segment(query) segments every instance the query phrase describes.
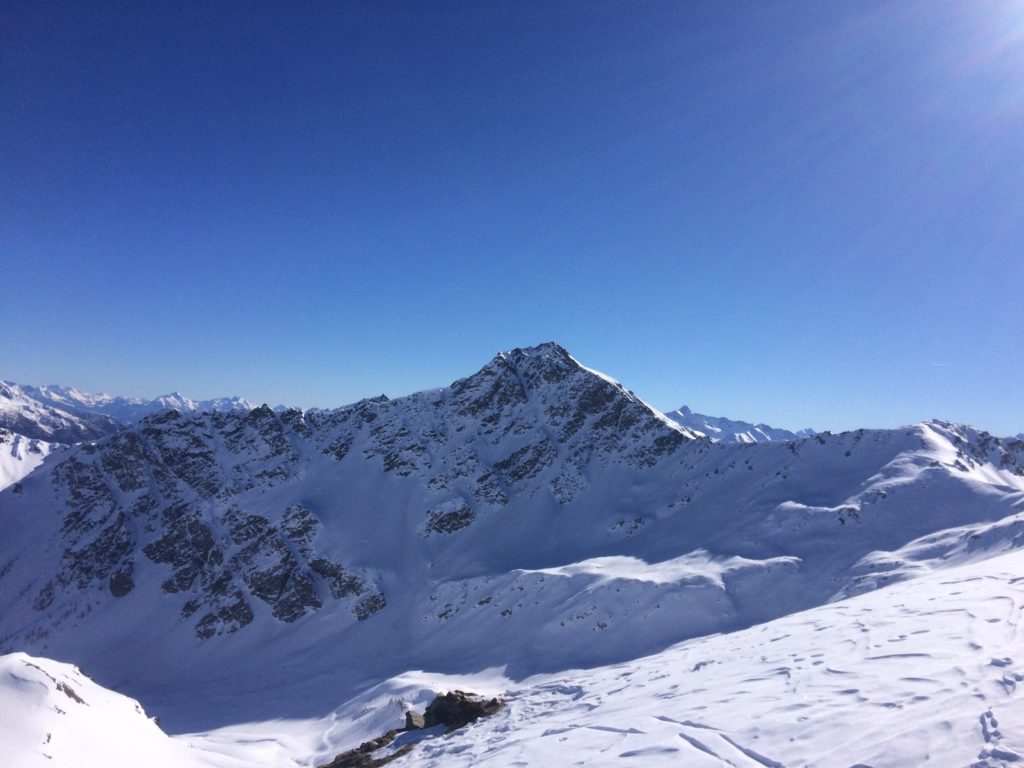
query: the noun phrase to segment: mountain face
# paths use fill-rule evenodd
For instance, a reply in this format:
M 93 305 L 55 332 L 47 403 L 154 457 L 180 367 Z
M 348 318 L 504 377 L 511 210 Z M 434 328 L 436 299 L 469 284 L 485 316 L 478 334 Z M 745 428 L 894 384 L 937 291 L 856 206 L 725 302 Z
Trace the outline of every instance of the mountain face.
M 611 379 L 583 367 L 555 344 L 501 353 L 475 374 L 444 388 L 392 400 L 381 396 L 334 411 L 160 412 L 93 444 L 79 444 L 0 494 L 0 639 L 0 648 L 74 659 L 100 681 L 140 697 L 173 728 L 202 728 L 242 719 L 320 714 L 368 685 L 412 668 L 464 673 L 502 665 L 510 677 L 636 658 L 686 638 L 727 631 L 911 578 L 936 566 L 1018 545 L 1024 490 L 1024 444 L 944 422 L 755 444 L 714 442 L 654 411 Z
M 169 409 L 185 412 L 206 411 L 246 411 L 256 407 L 253 403 L 237 397 L 195 401 L 176 393 L 149 400 L 82 393 L 73 388 L 54 386 L 37 387 L 2 381 L 0 385 L 0 427 L 32 439 L 65 444 L 97 439 L 117 431 L 127 424 L 133 423 L 150 414 Z
M 700 432 L 718 441 L 725 442 L 751 443 L 769 441 L 783 441 L 794 440 L 815 435 L 814 430 L 806 429 L 795 432 L 766 425 L 709 416 L 693 412 L 690 408 L 684 405 L 679 409 L 665 413 L 668 418 L 683 426 Z

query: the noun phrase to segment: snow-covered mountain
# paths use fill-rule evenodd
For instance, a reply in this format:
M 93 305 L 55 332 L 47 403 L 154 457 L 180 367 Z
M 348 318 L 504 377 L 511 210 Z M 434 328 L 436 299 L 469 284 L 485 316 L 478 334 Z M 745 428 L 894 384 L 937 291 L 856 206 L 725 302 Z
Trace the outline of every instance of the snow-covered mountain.
M 813 436 L 816 432 L 811 429 L 804 429 L 796 432 L 767 425 L 733 420 L 726 418 L 709 416 L 693 412 L 690 408 L 684 405 L 677 410 L 666 412 L 666 416 L 680 425 L 700 432 L 718 441 L 729 442 L 751 443 L 769 441 L 787 441 Z
M 87 394 L 70 387 L 21 385 L 3 380 L 0 384 L 0 427 L 28 438 L 57 443 L 74 443 L 106 436 L 153 413 L 169 409 L 185 412 L 206 411 L 247 411 L 257 406 L 244 398 L 235 397 L 198 401 L 192 400 L 177 392 L 149 400 L 99 394 Z
M 84 409 L 60 407 L 33 395 L 33 387 L 25 387 L 9 382 L 0 382 L 0 427 L 30 439 L 56 443 L 72 443 L 100 438 L 121 428 L 122 424 L 112 417 L 103 413 Z
M 402 714 L 374 698 L 429 669 L 437 683 L 467 679 L 479 690 L 487 678 L 512 697 L 507 719 L 482 726 L 503 765 L 520 749 L 488 728 L 522 727 L 524 735 L 580 745 L 576 725 L 627 743 L 619 753 L 669 761 L 666 739 L 696 765 L 702 743 L 711 765 L 742 764 L 743 753 L 818 765 L 850 765 L 820 756 L 824 741 L 802 753 L 782 743 L 787 721 L 776 712 L 768 729 L 696 717 L 695 707 L 735 709 L 741 689 L 781 697 L 786 679 L 806 680 L 811 710 L 792 717 L 824 717 L 855 695 L 826 685 L 806 646 L 821 639 L 825 654 L 877 632 L 857 657 L 842 651 L 863 685 L 885 689 L 889 668 L 873 663 L 895 614 L 857 615 L 838 632 L 814 635 L 801 610 L 841 611 L 830 604 L 887 587 L 874 607 L 941 591 L 947 569 L 981 563 L 1024 544 L 1024 442 L 944 422 L 753 443 L 713 441 L 659 414 L 607 376 L 588 370 L 555 343 L 501 353 L 475 374 L 446 387 L 395 399 L 372 398 L 335 411 L 161 412 L 105 438 L 71 447 L 0 494 L 0 649 L 73 661 L 101 683 L 138 698 L 173 731 L 203 730 L 194 743 L 225 746 L 225 759 L 243 756 L 245 743 L 261 743 L 268 752 L 248 756 L 248 765 L 315 764 Z M 616 737 L 611 719 L 634 717 L 610 702 L 621 690 L 638 718 L 664 705 L 662 725 L 631 720 Z M 440 740 L 403 760 L 452 763 L 456 742 Z M 317 737 L 267 736 L 280 718 L 307 723 Z M 906 613 L 932 616 L 897 636 L 935 627 L 936 613 L 916 603 Z M 909 681 L 905 690 L 946 703 L 953 700 Z M 731 671 L 722 679 L 689 677 L 710 666 Z M 932 573 L 931 592 L 913 592 L 910 585 Z M 543 724 L 549 698 L 566 712 Z M 465 754 L 487 758 L 487 746 L 472 740 Z M 948 680 L 921 662 L 922 679 Z M 975 638 L 971 658 L 992 646 Z M 796 657 L 775 665 L 774 648 Z M 970 684 L 981 686 L 986 678 L 971 667 Z M 422 704 L 423 686 L 404 696 Z M 696 688 L 724 690 L 713 700 Z
M 454 675 L 500 666 L 509 680 L 634 659 L 689 638 L 733 631 L 1020 545 L 1024 496 L 1024 444 L 944 422 L 753 444 L 712 442 L 662 416 L 610 379 L 582 366 L 555 344 L 501 353 L 477 373 L 447 387 L 393 400 L 380 397 L 333 411 L 162 412 L 96 443 L 77 446 L 0 494 L 0 649 L 75 660 L 100 681 L 139 698 L 174 731 L 279 717 L 318 717 L 381 680 L 419 668 Z
M 40 466 L 45 458 L 56 450 L 59 450 L 65 446 L 40 440 L 27 438 L 4 429 L 0 428 L 0 490 L 16 483 Z

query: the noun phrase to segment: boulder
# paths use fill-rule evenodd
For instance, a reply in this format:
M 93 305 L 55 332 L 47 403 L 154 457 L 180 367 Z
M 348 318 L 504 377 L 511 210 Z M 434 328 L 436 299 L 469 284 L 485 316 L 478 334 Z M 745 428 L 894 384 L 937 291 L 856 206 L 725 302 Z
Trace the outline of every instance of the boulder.
M 493 715 L 502 707 L 504 702 L 496 698 L 485 700 L 477 698 L 472 694 L 457 690 L 438 695 L 426 709 L 424 715 L 425 727 L 432 727 L 438 725 L 446 725 L 449 731 L 459 728 L 482 717 Z

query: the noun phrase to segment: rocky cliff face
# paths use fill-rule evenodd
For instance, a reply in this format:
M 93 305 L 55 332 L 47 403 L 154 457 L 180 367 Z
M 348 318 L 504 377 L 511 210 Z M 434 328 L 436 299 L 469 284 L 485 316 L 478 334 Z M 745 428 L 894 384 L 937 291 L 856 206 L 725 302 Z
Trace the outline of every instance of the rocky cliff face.
M 261 496 L 283 487 L 295 489 L 312 468 L 328 474 L 345 464 L 357 472 L 413 479 L 427 491 L 416 528 L 420 537 L 449 536 L 509 504 L 510 499 L 543 494 L 565 505 L 587 487 L 587 469 L 616 463 L 637 469 L 654 465 L 694 435 L 666 421 L 612 381 L 581 368 L 560 346 L 552 345 L 500 354 L 479 372 L 443 390 L 395 400 L 380 397 L 330 412 L 273 411 L 265 406 L 250 411 L 188 414 L 167 410 L 95 444 L 83 444 L 26 490 L 20 487 L 10 500 L 14 508 L 43 495 L 59 510 L 60 561 L 31 591 L 31 607 L 37 614 L 65 619 L 80 610 L 84 592 L 92 602 L 122 598 L 136 589 L 140 569 L 160 574 L 160 594 L 176 601 L 181 620 L 190 623 L 199 639 L 237 631 L 254 620 L 253 604 L 262 604 L 278 622 L 291 623 L 333 602 L 342 602 L 357 620 L 365 620 L 388 605 L 371 569 L 350 566 L 323 544 L 323 522 L 314 510 L 297 502 L 268 510 Z M 33 622 L 40 637 L 47 633 L 46 622 Z

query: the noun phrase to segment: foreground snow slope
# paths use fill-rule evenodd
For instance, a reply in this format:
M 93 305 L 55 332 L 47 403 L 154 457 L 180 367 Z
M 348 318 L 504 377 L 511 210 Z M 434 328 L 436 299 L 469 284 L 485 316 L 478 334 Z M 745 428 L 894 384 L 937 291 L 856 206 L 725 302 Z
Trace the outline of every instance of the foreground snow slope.
M 1024 759 L 1024 660 L 1020 659 L 1024 617 L 1024 552 L 1018 550 L 946 568 L 934 561 L 919 578 L 740 631 L 691 640 L 654 655 L 619 664 L 539 676 L 515 684 L 493 669 L 459 677 L 413 671 L 384 681 L 320 718 L 250 723 L 167 739 L 134 701 L 95 685 L 72 666 L 15 653 L 0 659 L 0 740 L 6 765 L 18 768 L 37 766 L 314 766 L 403 722 L 406 708 L 423 709 L 437 692 L 457 688 L 504 697 L 508 705 L 495 716 L 443 737 L 435 733 L 394 766 L 631 765 L 797 767 L 1010 766 Z
M 17 653 L 0 657 L 0 762 L 7 768 L 120 768 L 193 768 L 217 766 L 248 766 L 229 757 L 192 748 L 185 741 L 168 738 L 136 701 L 98 686 L 71 665 Z
M 433 766 L 619 764 L 710 766 L 893 766 L 998 766 L 1024 760 L 1024 620 L 1024 553 L 1016 553 L 946 571 L 734 633 L 690 641 L 658 655 L 619 665 L 543 679 L 511 692 L 506 711 L 459 734 L 428 743 L 399 765 Z
M 256 723 L 185 737 L 192 744 L 257 763 L 273 759 L 280 765 L 314 765 L 400 724 L 406 707 L 422 708 L 436 691 L 457 688 L 504 695 L 508 706 L 494 716 L 446 736 L 425 741 L 394 766 L 564 766 L 647 765 L 764 768 L 815 766 L 819 768 L 938 766 L 1010 766 L 1024 759 L 1024 552 L 1018 551 L 949 568 L 933 562 L 923 577 L 733 633 L 691 640 L 654 655 L 620 664 L 535 677 L 514 685 L 486 671 L 475 679 L 411 673 L 384 682 L 322 719 L 284 723 Z
M 0 428 L 0 490 L 17 483 L 41 465 L 46 457 L 63 446 L 41 440 L 31 439 Z
M 580 366 L 563 348 L 550 344 L 500 354 L 475 374 L 444 388 L 393 400 L 381 397 L 330 412 L 161 413 L 94 444 L 79 445 L 0 495 L 0 648 L 76 661 L 107 685 L 135 695 L 176 732 L 277 717 L 316 717 L 378 683 L 413 667 L 457 674 L 500 666 L 511 679 L 638 658 L 688 638 L 734 630 L 919 575 L 939 560 L 948 564 L 1020 542 L 1018 516 L 1024 503 L 1024 444 L 936 421 L 896 430 L 863 430 L 784 443 L 717 444 L 673 423 L 608 378 Z

